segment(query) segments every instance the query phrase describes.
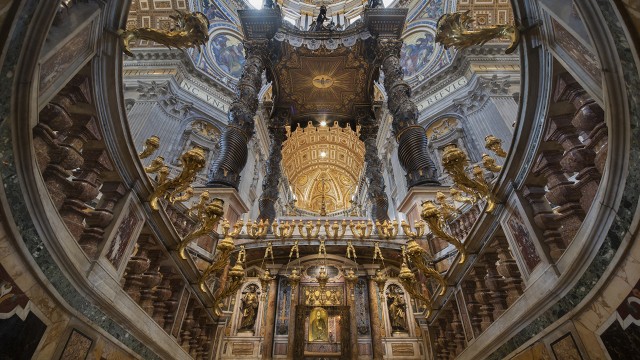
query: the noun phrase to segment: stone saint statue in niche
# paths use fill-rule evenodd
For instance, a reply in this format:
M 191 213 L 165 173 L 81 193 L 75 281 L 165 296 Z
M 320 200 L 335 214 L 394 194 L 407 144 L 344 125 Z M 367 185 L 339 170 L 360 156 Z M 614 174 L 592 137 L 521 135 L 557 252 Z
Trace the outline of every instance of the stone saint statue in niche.
M 390 291 L 387 295 L 387 301 L 390 321 L 393 332 L 406 332 L 408 327 L 407 328 L 406 313 L 406 302 L 404 301 L 404 297 L 402 293 L 394 291 Z
M 239 331 L 248 330 L 252 331 L 254 327 L 257 316 L 257 312 L 259 301 L 257 292 L 257 288 L 255 285 L 251 285 L 241 300 L 242 305 L 242 309 L 240 325 L 238 329 Z
M 309 341 L 325 341 L 325 342 L 329 340 L 328 333 L 328 315 L 326 310 L 319 307 L 317 307 L 312 310 L 310 317 L 309 330 Z

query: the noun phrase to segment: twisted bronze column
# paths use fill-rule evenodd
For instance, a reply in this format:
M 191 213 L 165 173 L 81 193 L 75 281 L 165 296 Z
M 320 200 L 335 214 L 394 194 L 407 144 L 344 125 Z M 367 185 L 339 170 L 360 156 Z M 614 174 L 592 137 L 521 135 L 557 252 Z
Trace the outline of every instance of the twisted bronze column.
M 266 174 L 262 186 L 262 193 L 259 200 L 260 219 L 267 220 L 272 223 L 276 216 L 275 205 L 277 201 L 279 193 L 279 182 L 282 175 L 281 167 L 282 153 L 282 145 L 286 137 L 285 126 L 289 120 L 289 110 L 278 110 L 269 123 L 269 132 L 271 140 L 271 145 L 266 168 Z
M 378 38 L 376 45 L 376 57 L 381 61 L 384 74 L 384 87 L 388 97 L 388 107 L 393 116 L 392 131 L 398 142 L 398 156 L 401 165 L 406 172 L 407 184 L 409 188 L 420 185 L 440 185 L 437 179 L 437 171 L 435 165 L 429 155 L 427 148 L 428 143 L 424 128 L 417 124 L 418 114 L 417 107 L 410 98 L 411 94 L 410 86 L 403 79 L 403 70 L 400 64 L 400 53 L 402 45 L 402 40 L 390 38 Z
M 246 55 L 246 61 L 243 68 L 243 73 L 237 87 L 237 94 L 229 109 L 229 122 L 220 139 L 220 152 L 212 166 L 207 187 L 232 187 L 237 189 L 240 181 L 240 174 L 246 164 L 248 152 L 247 145 L 254 132 L 254 119 L 259 103 L 258 94 L 262 85 L 262 76 L 269 53 L 268 40 L 246 40 L 244 44 Z
M 368 195 L 372 202 L 371 214 L 376 220 L 381 221 L 388 220 L 388 199 L 385 190 L 384 180 L 382 176 L 382 164 L 377 152 L 376 141 L 378 130 L 378 126 L 377 119 L 369 115 L 366 115 L 358 118 L 358 122 L 361 127 L 360 132 L 360 139 L 364 142 L 365 148 L 365 162 L 366 164 L 365 175 L 369 182 Z

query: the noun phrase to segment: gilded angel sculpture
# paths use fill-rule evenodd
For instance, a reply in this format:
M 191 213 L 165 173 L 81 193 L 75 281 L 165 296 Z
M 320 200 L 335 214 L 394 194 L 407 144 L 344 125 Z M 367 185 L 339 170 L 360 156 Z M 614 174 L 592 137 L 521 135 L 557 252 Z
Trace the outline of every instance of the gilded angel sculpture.
M 129 47 L 129 42 L 139 39 L 143 39 L 150 40 L 165 45 L 170 48 L 174 48 L 183 49 L 191 47 L 199 50 L 199 46 L 206 44 L 209 38 L 209 20 L 203 13 L 199 12 L 186 13 L 176 9 L 177 15 L 170 16 L 176 23 L 176 27 L 171 30 L 161 30 L 149 28 L 138 28 L 130 30 L 121 30 L 118 32 L 122 40 L 123 50 L 128 56 L 133 56 Z
M 475 45 L 482 45 L 493 39 L 500 38 L 510 38 L 511 44 L 505 52 L 507 54 L 514 52 L 518 45 L 520 40 L 520 31 L 515 25 L 496 25 L 487 27 L 477 30 L 470 30 L 471 24 L 475 21 L 469 14 L 470 10 L 442 15 L 438 21 L 435 40 L 443 45 L 447 49 L 452 46 L 460 50 Z

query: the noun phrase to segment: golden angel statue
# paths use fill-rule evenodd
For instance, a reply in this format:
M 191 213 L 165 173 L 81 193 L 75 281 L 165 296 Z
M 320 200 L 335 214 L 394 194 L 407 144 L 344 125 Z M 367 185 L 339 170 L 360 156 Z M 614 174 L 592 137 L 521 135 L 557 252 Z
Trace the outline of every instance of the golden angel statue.
M 521 32 L 515 25 L 496 25 L 487 27 L 477 30 L 470 30 L 471 24 L 475 21 L 469 14 L 469 10 L 465 11 L 441 15 L 437 24 L 435 41 L 442 44 L 447 49 L 452 46 L 460 50 L 475 45 L 482 45 L 493 39 L 500 38 L 510 38 L 511 44 L 505 52 L 507 54 L 514 52 L 519 44 Z
M 118 32 L 122 40 L 123 50 L 128 56 L 133 56 L 129 47 L 129 42 L 139 39 L 143 39 L 150 40 L 165 45 L 170 48 L 174 48 L 183 49 L 191 47 L 199 50 L 199 46 L 206 44 L 209 39 L 209 20 L 203 13 L 197 12 L 187 13 L 176 9 L 177 15 L 170 16 L 176 23 L 175 29 L 169 30 L 161 30 L 149 28 L 137 28 L 130 30 L 121 30 Z

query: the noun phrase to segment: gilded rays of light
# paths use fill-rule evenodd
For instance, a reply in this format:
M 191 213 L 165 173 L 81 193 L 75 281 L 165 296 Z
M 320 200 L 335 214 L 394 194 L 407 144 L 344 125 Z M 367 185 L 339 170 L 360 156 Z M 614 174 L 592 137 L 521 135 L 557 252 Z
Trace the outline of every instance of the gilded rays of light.
M 342 92 L 351 92 L 355 80 L 356 70 L 345 68 L 345 57 L 337 58 L 301 58 L 302 68 L 291 70 L 292 80 L 292 89 L 294 94 L 304 97 L 304 101 L 312 103 L 324 103 L 329 102 L 334 103 L 342 101 Z M 314 86 L 314 80 L 318 83 Z M 323 81 L 322 85 L 318 81 Z M 325 84 L 331 84 L 327 87 Z

